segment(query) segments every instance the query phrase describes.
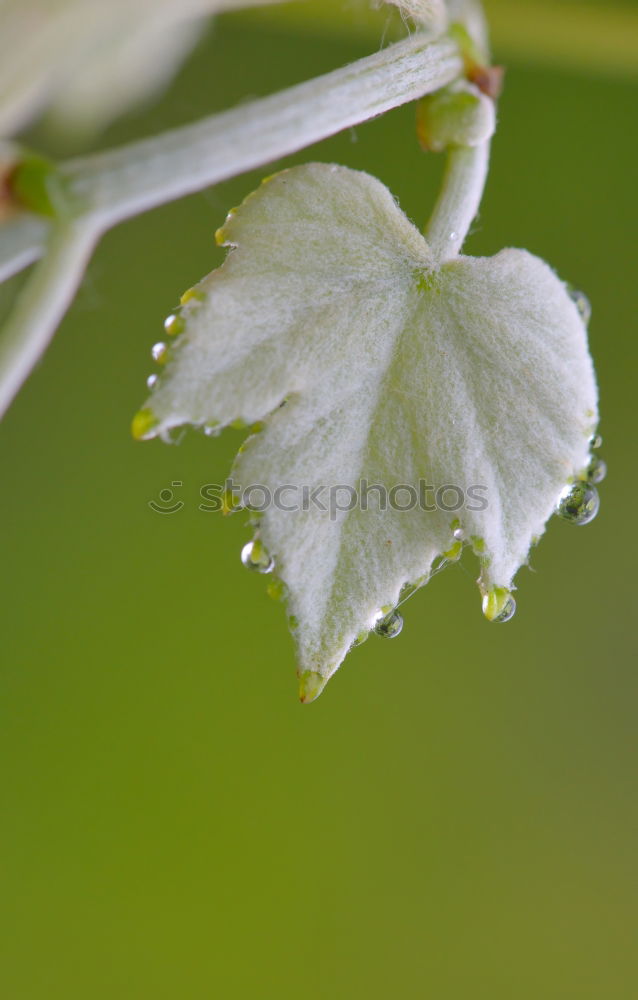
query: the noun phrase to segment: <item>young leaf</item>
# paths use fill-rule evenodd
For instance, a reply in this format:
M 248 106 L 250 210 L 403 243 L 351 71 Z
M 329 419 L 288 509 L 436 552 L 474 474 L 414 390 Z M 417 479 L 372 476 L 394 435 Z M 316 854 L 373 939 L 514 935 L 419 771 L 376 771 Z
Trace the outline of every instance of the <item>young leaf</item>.
M 184 304 L 168 328 L 181 334 L 169 350 L 169 360 L 134 428 L 138 437 L 167 436 L 171 428 L 187 423 L 221 428 L 237 421 L 265 423 L 262 432 L 249 437 L 236 462 L 233 477 L 244 486 L 262 483 L 273 497 L 278 486 L 291 486 L 278 506 L 303 506 L 302 491 L 325 488 L 318 498 L 329 509 L 283 510 L 271 503 L 259 521 L 259 536 L 287 589 L 304 700 L 311 700 L 339 666 L 351 645 L 397 605 L 404 585 L 425 583 L 438 556 L 458 556 L 461 534 L 481 557 L 480 587 L 489 620 L 505 619 L 513 577 L 554 510 L 559 492 L 588 465 L 589 439 L 597 420 L 597 393 L 582 318 L 564 285 L 544 262 L 524 251 L 508 249 L 491 258 L 456 257 L 439 265 L 423 237 L 401 212 L 389 191 L 372 176 L 334 165 L 310 164 L 278 173 L 229 215 L 217 239 L 232 248 L 224 264 L 183 297 Z M 369 490 L 364 510 L 362 480 L 385 487 L 388 509 L 379 503 L 380 491 Z

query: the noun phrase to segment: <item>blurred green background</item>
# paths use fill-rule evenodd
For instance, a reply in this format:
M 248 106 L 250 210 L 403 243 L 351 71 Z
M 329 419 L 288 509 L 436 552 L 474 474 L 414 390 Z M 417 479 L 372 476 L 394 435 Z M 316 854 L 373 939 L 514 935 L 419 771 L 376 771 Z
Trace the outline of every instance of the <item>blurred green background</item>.
M 318 702 L 306 708 L 297 703 L 293 651 L 282 610 L 240 565 L 238 551 L 249 535 L 241 515 L 228 519 L 198 511 L 200 485 L 223 480 L 242 435 L 232 431 L 214 441 L 189 433 L 177 447 L 131 441 L 129 420 L 144 398 L 150 348 L 180 293 L 222 259 L 212 236 L 228 209 L 253 188 L 270 167 L 128 222 L 103 240 L 73 310 L 0 429 L 3 627 L 0 706 L 1 809 L 0 994 L 8 1000 L 162 1000 L 170 998 L 435 998 L 439 1000 L 633 1000 L 638 994 L 638 917 L 636 679 L 631 599 L 635 574 L 626 501 L 636 494 L 632 420 L 635 410 L 636 85 L 632 79 L 510 58 L 487 193 L 466 249 L 490 255 L 505 245 L 523 246 L 551 261 L 561 276 L 586 290 L 594 306 L 590 334 L 601 386 L 603 455 L 610 467 L 598 520 L 584 529 L 556 521 L 517 580 L 519 614 L 503 629 L 482 620 L 472 558 L 442 574 L 405 606 L 405 632 L 392 643 L 373 638 L 350 656 Z M 221 17 L 162 101 L 114 125 L 99 143 L 116 144 L 309 77 L 374 50 L 369 37 L 300 31 L 286 20 Z M 434 198 L 442 165 L 415 146 L 412 107 L 405 107 L 281 162 L 334 161 L 370 171 L 389 185 L 410 217 L 421 224 Z M 147 503 L 177 480 L 184 508 L 170 517 L 152 513 Z

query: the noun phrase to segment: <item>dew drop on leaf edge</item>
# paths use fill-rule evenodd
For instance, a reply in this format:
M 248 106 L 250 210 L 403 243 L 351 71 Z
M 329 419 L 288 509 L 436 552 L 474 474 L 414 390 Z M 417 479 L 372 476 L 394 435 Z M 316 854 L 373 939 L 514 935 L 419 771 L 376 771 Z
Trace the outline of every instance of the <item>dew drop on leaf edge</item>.
M 576 306 L 585 326 L 587 326 L 591 318 L 591 313 L 592 311 L 590 302 L 586 295 L 581 291 L 570 287 L 569 292 L 570 297 Z
M 167 345 L 163 342 L 157 342 L 151 349 L 151 355 L 153 359 L 157 364 L 161 365 L 165 364 L 168 359 L 168 350 Z
M 482 604 L 482 611 L 487 620 L 491 623 L 504 623 L 511 620 L 516 612 L 517 605 L 513 596 L 507 588 L 496 586 L 483 595 Z
M 174 337 L 182 333 L 185 327 L 185 323 L 183 318 L 176 314 L 170 314 L 164 322 L 164 327 L 167 335 Z
M 510 621 L 513 617 L 515 615 L 517 606 L 514 597 L 510 595 L 506 601 L 504 607 L 497 616 L 491 619 L 491 623 L 504 623 Z
M 556 509 L 556 513 L 562 518 L 575 525 L 584 525 L 590 523 L 596 516 L 599 510 L 600 502 L 598 492 L 590 482 L 579 481 L 565 487 L 559 497 Z
M 275 564 L 273 559 L 259 540 L 254 540 L 245 544 L 241 551 L 241 561 L 244 566 L 252 571 L 264 574 L 272 572 Z
M 607 472 L 607 465 L 598 455 L 593 455 L 586 471 L 586 478 L 588 482 L 595 485 L 600 483 L 605 479 Z
M 388 614 L 384 614 L 380 611 L 375 621 L 374 630 L 376 634 L 384 638 L 393 638 L 399 635 L 402 630 L 404 622 L 402 617 L 397 611 L 392 611 Z

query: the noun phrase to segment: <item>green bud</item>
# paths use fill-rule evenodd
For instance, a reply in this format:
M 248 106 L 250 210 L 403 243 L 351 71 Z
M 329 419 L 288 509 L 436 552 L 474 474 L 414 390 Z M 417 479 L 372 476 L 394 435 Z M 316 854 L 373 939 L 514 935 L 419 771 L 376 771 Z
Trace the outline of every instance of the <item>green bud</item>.
M 58 217 L 64 214 L 68 203 L 67 182 L 54 163 L 36 154 L 24 153 L 12 171 L 8 181 L 8 185 L 12 196 L 17 203 L 33 212 L 50 217 Z
M 427 151 L 441 152 L 451 146 L 474 146 L 483 143 L 493 134 L 495 126 L 495 114 L 493 102 L 476 88 L 465 82 L 441 90 L 420 100 L 417 105 L 417 135 L 422 148 Z

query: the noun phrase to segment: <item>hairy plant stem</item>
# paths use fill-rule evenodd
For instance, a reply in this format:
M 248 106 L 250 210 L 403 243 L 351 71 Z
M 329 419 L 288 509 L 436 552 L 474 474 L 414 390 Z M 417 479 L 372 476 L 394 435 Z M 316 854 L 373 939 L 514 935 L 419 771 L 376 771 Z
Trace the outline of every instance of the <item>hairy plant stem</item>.
M 425 236 L 439 264 L 456 256 L 462 247 L 472 222 L 478 211 L 488 173 L 490 140 L 473 147 L 461 146 L 451 148 L 447 155 L 447 161 L 441 189 L 433 211 L 425 229 Z
M 456 44 L 447 37 L 434 42 L 417 35 L 351 65 L 269 97 L 122 149 L 68 164 L 65 169 L 75 195 L 86 200 L 106 228 L 126 218 L 291 153 L 424 94 L 436 90 L 460 75 L 462 65 Z

